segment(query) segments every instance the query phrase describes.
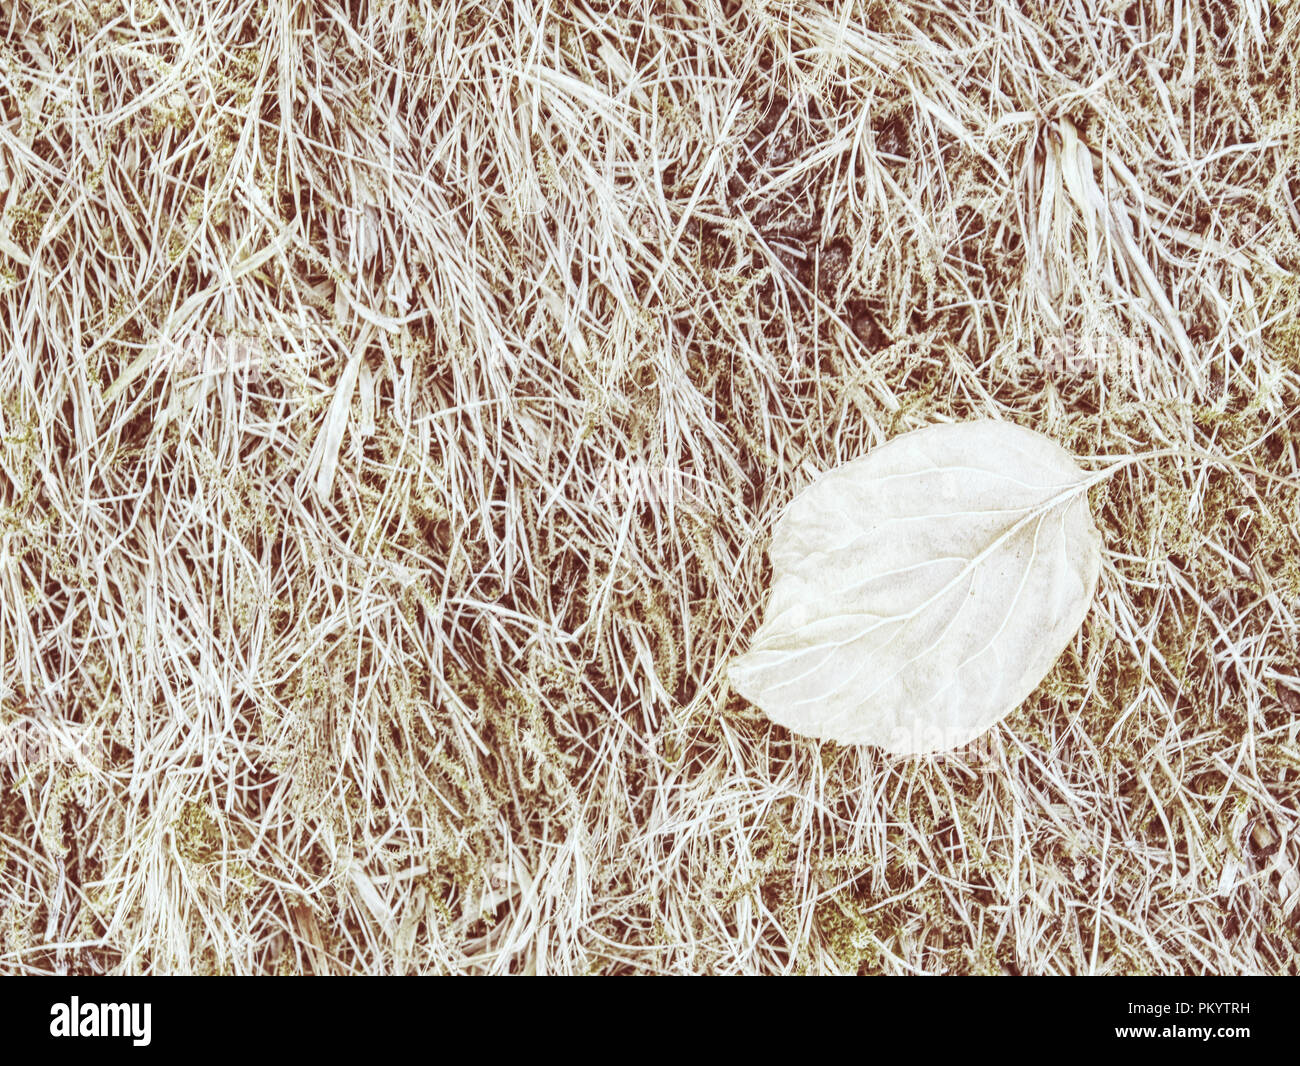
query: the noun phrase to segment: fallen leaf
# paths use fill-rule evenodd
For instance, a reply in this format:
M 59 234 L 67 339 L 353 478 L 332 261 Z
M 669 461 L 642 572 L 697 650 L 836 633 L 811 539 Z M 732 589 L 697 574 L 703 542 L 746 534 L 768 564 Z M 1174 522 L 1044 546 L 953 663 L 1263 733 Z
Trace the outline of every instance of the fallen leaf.
M 794 499 L 776 523 L 770 551 L 774 579 L 764 621 L 746 654 L 730 663 L 730 684 L 778 723 L 803 735 L 850 744 L 874 744 L 900 755 L 946 750 L 967 744 L 1021 704 L 1041 682 L 1083 622 L 1096 590 L 1102 543 L 1089 511 L 1086 476 L 1067 451 L 1046 437 L 1008 422 L 979 421 L 933 426 L 905 434 L 823 475 Z

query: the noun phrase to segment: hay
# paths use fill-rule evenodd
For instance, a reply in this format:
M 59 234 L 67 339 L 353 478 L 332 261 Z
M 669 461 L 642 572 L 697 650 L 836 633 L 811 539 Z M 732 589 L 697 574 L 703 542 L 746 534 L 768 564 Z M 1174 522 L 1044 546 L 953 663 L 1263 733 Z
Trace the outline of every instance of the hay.
M 12 0 L 0 15 L 0 964 L 4 972 L 1296 973 L 1300 947 L 1300 611 L 1294 413 L 1300 397 L 1300 6 L 1263 0 L 1040 3 L 569 2 Z M 815 474 L 920 425 L 979 417 L 1011 419 L 1116 472 L 1092 496 L 1109 553 L 1091 618 L 1039 692 L 984 741 L 948 756 L 907 760 L 794 738 L 724 687 L 723 668 L 757 626 L 772 518 Z

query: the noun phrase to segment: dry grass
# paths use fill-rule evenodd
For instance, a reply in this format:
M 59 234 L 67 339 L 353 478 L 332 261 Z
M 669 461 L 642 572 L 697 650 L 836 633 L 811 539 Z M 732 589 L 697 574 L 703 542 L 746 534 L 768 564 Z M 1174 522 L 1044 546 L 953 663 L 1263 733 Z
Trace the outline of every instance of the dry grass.
M 1300 952 L 1300 575 L 1295 410 L 1300 397 L 1300 4 L 1257 0 L 618 3 L 395 0 L 10 0 L 0 12 L 0 964 L 3 972 L 483 972 L 1296 973 Z M 1109 552 L 1097 603 L 1078 640 L 1034 697 L 978 747 L 941 758 L 901 759 L 794 738 L 724 689 L 721 669 L 752 633 L 765 597 L 764 543 L 777 510 L 817 473 L 919 425 L 975 417 L 1014 419 L 1101 465 L 1135 455 L 1093 493 Z

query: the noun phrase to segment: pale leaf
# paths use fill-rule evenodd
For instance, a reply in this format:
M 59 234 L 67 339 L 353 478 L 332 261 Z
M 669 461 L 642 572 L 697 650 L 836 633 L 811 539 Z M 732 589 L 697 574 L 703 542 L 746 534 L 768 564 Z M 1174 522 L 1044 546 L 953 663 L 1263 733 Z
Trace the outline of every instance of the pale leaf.
M 980 421 L 933 426 L 905 434 L 822 476 L 794 499 L 776 523 L 770 550 L 774 579 L 764 621 L 747 652 L 729 665 L 730 684 L 776 722 L 801 734 L 846 743 L 874 744 L 894 753 L 934 752 L 965 745 L 1021 704 L 1044 678 L 1083 622 L 1095 592 L 1100 564 L 1100 538 L 1089 511 L 1086 477 L 1064 449 L 1038 433 L 1004 422 Z

